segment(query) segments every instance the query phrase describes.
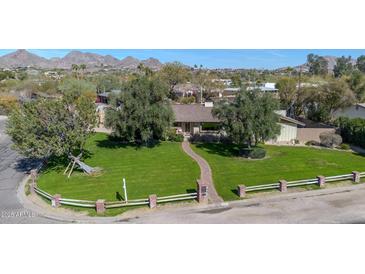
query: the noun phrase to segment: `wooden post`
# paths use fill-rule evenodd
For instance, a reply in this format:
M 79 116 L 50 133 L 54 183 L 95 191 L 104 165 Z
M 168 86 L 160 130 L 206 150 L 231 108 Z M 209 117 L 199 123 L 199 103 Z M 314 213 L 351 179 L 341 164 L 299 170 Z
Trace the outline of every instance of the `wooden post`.
M 287 181 L 285 180 L 279 180 L 279 188 L 280 192 L 286 192 L 287 190 Z
M 245 185 L 238 185 L 237 191 L 240 198 L 246 197 L 245 196 L 246 192 L 246 188 Z
M 352 179 L 354 183 L 359 183 L 360 181 L 360 173 L 358 171 L 354 171 L 352 172 L 353 178 L 354 179 Z
M 318 178 L 317 179 L 319 187 L 321 187 L 321 188 L 325 186 L 325 177 L 320 175 L 316 177 Z

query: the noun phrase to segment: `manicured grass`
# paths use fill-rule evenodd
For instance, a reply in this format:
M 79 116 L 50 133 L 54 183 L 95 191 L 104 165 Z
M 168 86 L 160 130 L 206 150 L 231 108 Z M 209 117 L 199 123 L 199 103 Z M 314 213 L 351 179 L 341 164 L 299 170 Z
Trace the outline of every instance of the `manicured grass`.
M 238 184 L 244 184 L 247 186 L 274 183 L 281 179 L 290 180 L 313 178 L 318 175 L 331 176 L 351 173 L 351 171 L 356 170 L 361 172 L 365 171 L 365 157 L 361 155 L 350 152 L 304 147 L 275 146 L 263 145 L 267 152 L 266 159 L 252 160 L 237 157 L 237 148 L 231 145 L 217 144 L 197 144 L 192 146 L 193 150 L 198 153 L 207 160 L 211 167 L 213 174 L 213 179 L 217 190 L 223 199 L 228 200 L 239 199 L 235 192 Z
M 41 174 L 38 182 L 38 186 L 51 194 L 59 193 L 65 198 L 91 200 L 104 199 L 108 201 L 113 201 L 120 200 L 124 195 L 122 185 L 122 178 L 125 177 L 127 182 L 128 195 L 128 199 L 135 199 L 146 198 L 151 194 L 156 194 L 159 196 L 187 193 L 196 189 L 196 180 L 199 176 L 200 171 L 198 165 L 188 156 L 183 152 L 180 143 L 166 142 L 162 142 L 152 147 L 139 147 L 130 145 L 126 145 L 116 141 L 109 140 L 107 134 L 95 133 L 88 141 L 86 147 L 89 157 L 82 161 L 93 167 L 99 167 L 103 170 L 100 176 L 88 176 L 78 169 L 75 170 L 69 179 L 63 173 L 67 163 L 49 164 Z

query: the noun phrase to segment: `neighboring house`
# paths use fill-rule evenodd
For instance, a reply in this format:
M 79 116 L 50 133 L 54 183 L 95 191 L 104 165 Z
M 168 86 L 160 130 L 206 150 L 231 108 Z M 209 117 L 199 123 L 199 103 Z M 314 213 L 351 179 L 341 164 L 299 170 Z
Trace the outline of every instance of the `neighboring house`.
M 97 94 L 96 103 L 108 104 L 110 103 L 109 100 L 110 96 L 113 94 L 117 95 L 121 93 L 121 90 L 113 90 L 109 92 L 105 92 Z
M 177 97 L 188 97 L 199 94 L 200 92 L 200 87 L 191 83 L 187 83 L 183 84 L 178 84 L 174 87 L 173 91 Z
M 204 105 L 200 104 L 174 104 L 172 107 L 175 117 L 175 121 L 174 126 L 177 130 L 185 135 L 200 134 L 211 134 L 218 133 L 220 124 L 219 119 L 212 115 L 213 103 L 205 103 Z M 285 144 L 291 144 L 298 138 L 298 126 L 305 126 L 305 124 L 296 120 L 285 116 L 282 112 L 278 112 L 280 119 L 281 132 L 276 138 L 267 142 L 274 144 L 280 143 Z
M 343 117 L 354 118 L 361 118 L 365 119 L 365 103 L 358 103 L 353 105 L 342 109 L 336 110 L 333 114 L 333 118 Z

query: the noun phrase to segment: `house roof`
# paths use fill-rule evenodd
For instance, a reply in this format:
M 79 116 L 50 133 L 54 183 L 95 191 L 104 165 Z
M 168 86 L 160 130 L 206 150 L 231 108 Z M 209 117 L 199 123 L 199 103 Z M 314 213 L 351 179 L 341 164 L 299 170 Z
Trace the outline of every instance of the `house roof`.
M 175 121 L 178 122 L 219 122 L 218 118 L 213 117 L 212 112 L 213 107 L 205 107 L 204 105 L 198 104 L 173 104 L 172 107 L 173 111 L 175 115 Z
M 365 108 L 365 103 L 358 103 L 355 105 Z
M 212 112 L 213 107 L 207 107 L 203 105 L 199 104 L 172 104 L 172 108 L 175 115 L 175 122 L 219 122 L 219 118 L 213 117 Z M 290 123 L 294 123 L 298 125 L 305 126 L 305 124 L 292 118 L 280 115 L 279 114 L 280 119 Z
M 305 124 L 299 121 L 289 117 L 281 115 L 279 115 L 279 118 L 284 121 L 292 123 L 294 123 L 301 126 L 305 126 Z

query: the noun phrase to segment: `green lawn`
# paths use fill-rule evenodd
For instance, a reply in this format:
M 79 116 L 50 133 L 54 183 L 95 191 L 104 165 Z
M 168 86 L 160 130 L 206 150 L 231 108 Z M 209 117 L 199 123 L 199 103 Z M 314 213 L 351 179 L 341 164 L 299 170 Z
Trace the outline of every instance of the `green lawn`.
M 159 196 L 187 193 L 196 189 L 196 179 L 199 178 L 200 172 L 198 165 L 188 156 L 183 152 L 180 143 L 167 142 L 163 142 L 153 147 L 139 147 L 123 144 L 109 140 L 107 134 L 96 133 L 87 142 L 86 148 L 90 156 L 83 161 L 93 167 L 101 167 L 103 170 L 100 176 L 88 176 L 76 169 L 69 179 L 63 173 L 66 163 L 60 164 L 54 164 L 50 163 L 42 172 L 38 182 L 38 186 L 51 194 L 60 193 L 64 198 L 83 199 L 90 200 L 105 199 L 109 201 L 115 201 L 120 199 L 118 193 L 123 196 L 122 181 L 122 177 L 126 178 L 129 199 L 147 198 L 151 194 L 156 194 Z
M 291 180 L 313 178 L 318 175 L 330 176 L 335 175 L 347 174 L 354 170 L 365 172 L 365 157 L 351 152 L 330 150 L 305 147 L 271 146 L 267 145 L 263 146 L 267 152 L 267 158 L 259 160 L 250 160 L 237 157 L 237 148 L 231 145 L 217 144 L 197 144 L 192 146 L 194 151 L 198 153 L 208 161 L 213 172 L 213 177 L 216 189 L 223 199 L 228 200 L 239 199 L 235 192 L 237 185 L 242 184 L 249 186 L 262 184 L 275 183 L 280 179 Z

